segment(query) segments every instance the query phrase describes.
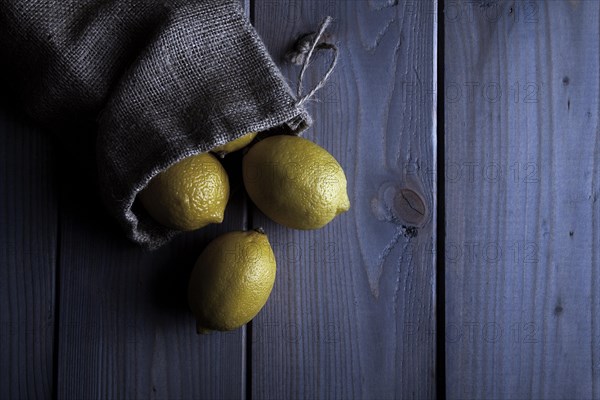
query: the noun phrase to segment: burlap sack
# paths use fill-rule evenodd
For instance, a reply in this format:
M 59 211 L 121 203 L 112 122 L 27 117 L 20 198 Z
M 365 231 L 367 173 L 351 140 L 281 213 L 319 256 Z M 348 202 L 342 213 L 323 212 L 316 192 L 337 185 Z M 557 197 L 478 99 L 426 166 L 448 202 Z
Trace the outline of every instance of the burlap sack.
M 263 131 L 280 125 L 297 134 L 311 124 L 310 116 L 296 99 L 236 0 L 118 1 L 67 0 L 42 2 L 31 0 L 3 1 L 0 11 L 0 48 L 4 56 L 1 61 L 4 77 L 17 87 L 29 114 L 39 121 L 56 126 L 69 119 L 89 119 L 95 121 L 96 132 L 83 134 L 97 134 L 96 147 L 99 182 L 108 209 L 120 222 L 131 239 L 150 248 L 156 248 L 170 239 L 176 232 L 154 222 L 135 201 L 136 195 L 154 175 L 185 157 L 203 152 L 253 131 Z

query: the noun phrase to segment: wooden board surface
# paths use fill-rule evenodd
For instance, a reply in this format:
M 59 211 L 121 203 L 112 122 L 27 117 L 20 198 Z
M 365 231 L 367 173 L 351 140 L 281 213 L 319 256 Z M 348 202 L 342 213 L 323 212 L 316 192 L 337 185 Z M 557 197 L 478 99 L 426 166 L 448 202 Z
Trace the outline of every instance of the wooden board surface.
M 336 17 L 329 39 L 339 44 L 342 58 L 332 79 L 310 107 L 316 123 L 307 136 L 330 151 L 347 170 L 352 209 L 323 230 L 311 232 L 292 231 L 273 224 L 257 211 L 250 216 L 253 226 L 262 225 L 269 234 L 280 264 L 272 299 L 247 330 L 198 338 L 183 295 L 189 270 L 203 246 L 220 232 L 247 227 L 239 177 L 234 201 L 224 225 L 181 237 L 159 252 L 147 253 L 124 241 L 120 230 L 103 211 L 85 171 L 69 171 L 66 153 L 57 151 L 45 135 L 7 111 L 0 116 L 0 334 L 0 398 L 32 397 L 81 398 L 428 398 L 435 397 L 435 260 L 435 95 L 444 89 L 446 137 L 444 179 L 446 191 L 446 317 L 445 332 L 447 388 L 448 398 L 599 398 L 600 276 L 598 196 L 600 61 L 600 3 L 593 1 L 538 2 L 446 1 L 444 87 L 435 82 L 435 2 L 310 0 L 256 1 L 252 8 L 255 25 L 293 86 L 299 69 L 285 64 L 281 57 L 298 35 L 314 30 L 324 15 Z M 305 82 L 313 86 L 323 73 L 328 58 L 318 56 Z M 423 219 L 417 230 L 403 228 L 409 218 Z M 424 211 L 412 193 L 401 189 L 411 189 L 423 199 Z M 56 169 L 54 159 L 64 160 Z
M 57 398 L 80 399 L 97 398 L 152 399 L 237 399 L 246 397 L 246 327 L 233 332 L 198 336 L 195 330 L 195 323 L 187 304 L 187 284 L 194 262 L 206 245 L 218 235 L 229 231 L 246 229 L 246 205 L 241 177 L 241 160 L 239 155 L 231 155 L 224 162 L 230 178 L 231 194 L 223 223 L 180 236 L 167 245 L 154 252 L 145 251 L 124 239 L 122 232 L 97 200 L 99 196 L 93 182 L 74 188 L 64 167 L 62 173 L 61 236 L 58 275 L 59 305 L 59 337 L 57 351 Z M 90 174 L 83 172 L 81 180 L 89 179 Z M 91 202 L 81 202 L 81 193 Z M 243 1 L 247 10 L 250 1 Z
M 452 10 L 447 9 L 445 21 L 446 155 L 446 350 L 447 392 L 450 399 L 475 398 L 554 398 L 587 399 L 600 397 L 598 316 L 600 311 L 598 187 L 599 131 L 599 1 L 474 2 L 454 1 Z
M 187 306 L 187 282 L 195 260 L 207 243 L 221 233 L 245 228 L 244 209 L 241 198 L 241 179 L 232 180 L 234 193 L 226 211 L 226 219 L 223 224 L 181 236 L 160 250 L 147 252 L 124 239 L 121 231 L 96 202 L 83 205 L 68 182 L 63 180 L 59 277 L 59 325 L 57 398 L 149 398 L 240 398 L 244 397 L 245 360 L 245 329 L 223 334 L 197 336 L 193 317 Z M 94 198 L 93 192 L 86 192 L 86 198 Z
M 432 82 L 434 78 L 435 5 L 428 2 L 305 1 L 286 1 L 257 1 L 254 10 L 255 26 L 292 86 L 296 84 L 299 68 L 286 65 L 283 56 L 299 35 L 315 30 L 325 15 L 336 18 L 327 38 L 340 46 L 340 62 L 330 82 L 310 107 L 316 123 L 305 135 L 332 153 L 346 170 L 352 208 L 323 229 L 315 231 L 296 231 L 276 225 L 259 212 L 253 214 L 253 224 L 265 228 L 275 249 L 278 265 L 278 274 L 273 293 L 265 308 L 252 323 L 251 398 L 267 399 L 328 398 L 433 398 L 435 393 L 434 274 L 435 214 L 434 177 L 416 173 L 421 166 L 431 168 L 435 155 L 434 97 L 424 92 L 412 94 L 406 92 L 419 82 Z M 402 189 L 411 189 L 421 196 L 426 206 L 421 227 L 414 231 L 406 230 L 401 217 L 413 218 L 402 201 Z M 330 60 L 323 55 L 316 58 L 305 81 L 307 88 L 316 85 Z
M 27 398 L 49 398 L 52 392 L 54 315 L 54 284 L 57 238 L 57 188 L 54 164 L 54 148 L 48 134 L 33 127 L 2 104 L 0 115 L 0 399 Z

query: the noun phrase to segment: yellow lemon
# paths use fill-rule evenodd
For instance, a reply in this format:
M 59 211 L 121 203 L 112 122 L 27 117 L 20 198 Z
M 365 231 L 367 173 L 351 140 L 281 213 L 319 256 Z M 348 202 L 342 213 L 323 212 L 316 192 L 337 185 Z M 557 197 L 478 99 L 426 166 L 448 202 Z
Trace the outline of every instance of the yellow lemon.
M 198 333 L 205 333 L 211 330 L 230 330 L 238 328 L 251 320 L 264 306 L 272 290 L 276 272 L 276 264 L 274 255 L 266 234 L 259 229 L 254 231 L 237 231 L 224 234 L 216 238 L 207 246 L 198 259 L 192 272 L 188 290 L 188 299 L 190 307 L 197 320 L 196 326 Z
M 237 151 L 245 147 L 252 142 L 252 141 L 256 136 L 258 132 L 253 132 L 245 135 L 239 138 L 229 142 L 223 145 L 215 147 L 211 151 L 217 154 L 221 157 L 223 157 L 227 154 Z
M 139 193 L 139 198 L 143 206 L 154 219 L 165 226 L 179 230 L 195 230 L 212 223 L 222 223 L 229 195 L 229 182 L 226 172 L 216 157 L 208 153 L 204 153 L 186 158 L 170 167 L 153 178 L 144 190 Z
M 262 212 L 277 223 L 296 229 L 317 229 L 329 223 L 334 217 L 350 209 L 350 204 L 346 189 L 347 183 L 344 171 L 334 157 L 324 149 L 310 141 L 296 136 L 279 135 L 269 137 L 255 144 L 243 158 L 243 178 L 245 187 L 251 199 Z

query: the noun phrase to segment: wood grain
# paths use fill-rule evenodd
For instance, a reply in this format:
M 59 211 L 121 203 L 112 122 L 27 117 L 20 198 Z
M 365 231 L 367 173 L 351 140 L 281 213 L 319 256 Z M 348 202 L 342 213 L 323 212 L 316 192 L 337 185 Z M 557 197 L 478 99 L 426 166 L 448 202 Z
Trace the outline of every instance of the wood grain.
M 0 340 L 0 398 L 6 399 L 21 398 L 50 398 L 52 391 L 54 309 L 54 277 L 56 261 L 57 231 L 57 201 L 58 195 L 54 172 L 54 146 L 46 134 L 26 123 L 3 103 L 0 110 Z
M 143 399 L 244 398 L 245 348 L 245 330 L 200 336 L 196 334 L 194 319 L 187 305 L 187 284 L 194 262 L 208 242 L 221 233 L 244 228 L 245 221 L 240 178 L 232 176 L 232 198 L 228 206 L 224 223 L 178 237 L 173 242 L 154 252 L 144 251 L 127 240 L 120 229 L 103 213 L 101 204 L 92 201 L 84 205 L 80 200 L 81 185 L 74 191 L 68 182 L 63 182 L 63 203 L 61 215 L 59 331 L 57 398 L 130 398 Z M 239 157 L 231 156 L 228 163 L 229 170 L 241 169 Z M 92 190 L 83 193 L 86 199 L 96 198 Z
M 327 38 L 340 46 L 340 62 L 332 78 L 310 106 L 316 123 L 306 136 L 332 153 L 346 170 L 352 208 L 323 229 L 315 231 L 296 231 L 276 225 L 258 211 L 253 216 L 253 225 L 263 226 L 268 233 L 278 261 L 278 274 L 272 296 L 252 325 L 252 397 L 257 399 L 338 398 L 431 398 L 435 396 L 435 259 L 432 251 L 435 241 L 435 176 L 417 172 L 435 165 L 435 95 L 411 89 L 420 82 L 431 83 L 435 78 L 435 3 L 400 1 L 292 1 L 257 1 L 255 5 L 255 26 L 292 85 L 296 84 L 299 68 L 286 65 L 282 57 L 300 34 L 314 31 L 325 15 L 331 15 L 336 19 Z M 422 198 L 426 210 L 418 228 L 409 228 L 404 221 L 407 200 Z M 316 58 L 305 81 L 307 87 L 315 86 L 329 64 L 325 55 Z
M 63 183 L 62 194 L 66 200 L 61 212 L 60 307 L 57 384 L 57 398 L 192 399 L 246 399 L 246 327 L 230 332 L 198 336 L 195 332 L 195 322 L 187 303 L 187 283 L 194 263 L 204 247 L 219 234 L 247 228 L 246 211 L 247 207 L 241 179 L 241 159 L 239 154 L 232 154 L 223 161 L 230 177 L 231 193 L 223 223 L 179 236 L 169 244 L 154 252 L 147 252 L 128 242 L 121 231 L 103 212 L 103 206 L 96 201 L 83 206 L 67 181 Z M 88 198 L 98 198 L 94 186 L 87 186 Z M 244 8 L 249 11 L 249 0 L 244 0 Z
M 454 1 L 445 18 L 446 158 L 446 304 L 447 392 L 449 398 L 569 398 L 599 398 L 599 274 L 598 161 L 600 144 L 599 119 L 599 51 L 600 3 L 593 1 L 480 2 Z

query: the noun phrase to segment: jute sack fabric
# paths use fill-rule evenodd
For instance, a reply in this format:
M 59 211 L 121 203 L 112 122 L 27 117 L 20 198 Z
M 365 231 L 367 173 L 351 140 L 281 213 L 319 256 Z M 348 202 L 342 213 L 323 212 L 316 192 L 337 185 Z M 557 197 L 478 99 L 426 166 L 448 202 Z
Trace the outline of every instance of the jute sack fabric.
M 248 133 L 279 127 L 296 134 L 310 126 L 311 120 L 302 103 L 294 95 L 236 0 L 126 1 L 82 0 L 44 1 L 4 1 L 0 9 L 0 64 L 5 83 L 15 88 L 28 115 L 56 130 L 67 121 L 86 119 L 93 122 L 93 131 L 81 135 L 94 135 L 99 186 L 107 208 L 119 221 L 130 239 L 149 248 L 156 248 L 170 240 L 177 232 L 157 224 L 134 199 L 154 175 L 183 158 L 203 152 Z

